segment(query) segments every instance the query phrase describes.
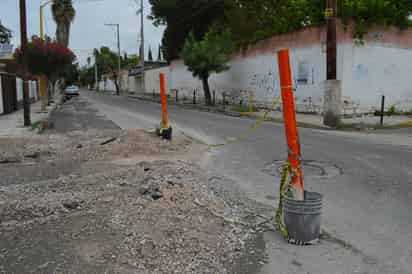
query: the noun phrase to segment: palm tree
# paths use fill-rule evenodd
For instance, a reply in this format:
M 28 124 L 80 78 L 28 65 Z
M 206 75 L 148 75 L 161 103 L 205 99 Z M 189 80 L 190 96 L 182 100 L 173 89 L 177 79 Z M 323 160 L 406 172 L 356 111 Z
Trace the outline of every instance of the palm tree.
M 56 31 L 56 37 L 57 41 L 67 47 L 69 46 L 70 28 L 71 24 L 73 21 L 76 13 L 71 0 L 54 0 L 52 6 L 52 12 L 54 20 L 57 24 Z

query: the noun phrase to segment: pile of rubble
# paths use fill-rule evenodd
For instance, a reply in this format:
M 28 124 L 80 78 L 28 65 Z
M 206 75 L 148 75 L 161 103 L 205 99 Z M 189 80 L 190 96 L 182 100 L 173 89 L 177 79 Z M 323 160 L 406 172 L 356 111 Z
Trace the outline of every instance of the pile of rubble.
M 206 172 L 195 162 L 185 159 L 185 154 L 193 147 L 189 139 L 183 138 L 170 143 L 158 139 L 142 131 L 119 131 L 103 132 L 76 132 L 66 136 L 44 135 L 32 140 L 13 140 L 15 147 L 2 154 L 0 169 L 16 165 L 23 169 L 28 158 L 41 169 L 43 162 L 53 162 L 58 167 L 58 161 L 78 161 L 93 167 L 88 169 L 88 174 L 76 173 L 19 184 L 0 185 L 0 248 L 1 252 L 0 259 L 1 271 L 22 273 L 29 270 L 40 269 L 45 273 L 52 273 L 57 269 L 79 273 L 86 270 L 108 273 L 174 273 L 225 273 L 243 249 L 244 230 L 234 223 L 227 222 L 225 203 L 208 190 Z M 128 165 L 115 165 L 117 159 L 151 156 L 152 161 L 131 161 Z M 49 247 L 53 237 L 58 237 L 59 244 L 53 254 L 46 257 L 40 255 Z M 37 249 L 36 256 L 27 254 Z

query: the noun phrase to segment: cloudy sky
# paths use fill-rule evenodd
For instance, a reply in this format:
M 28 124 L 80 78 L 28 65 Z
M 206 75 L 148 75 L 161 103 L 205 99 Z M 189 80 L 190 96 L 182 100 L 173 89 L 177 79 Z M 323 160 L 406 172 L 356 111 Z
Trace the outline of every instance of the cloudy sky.
M 76 17 L 71 29 L 70 43 L 70 47 L 76 54 L 81 64 L 85 64 L 85 60 L 93 48 L 99 47 L 103 45 L 108 46 L 114 50 L 117 50 L 116 28 L 104 26 L 105 23 L 120 23 L 120 29 L 121 51 L 130 54 L 135 54 L 138 52 L 140 32 L 140 18 L 136 14 L 138 7 L 135 0 L 73 0 L 76 11 Z M 19 29 L 19 0 L 0 0 L 0 19 L 4 25 L 13 31 L 13 44 L 18 46 L 20 42 Z M 153 51 L 153 57 L 157 59 L 157 52 L 161 39 L 164 27 L 154 27 L 150 20 L 145 18 L 145 22 L 146 56 L 150 45 Z M 39 8 L 41 0 L 26 0 L 27 6 L 27 14 L 28 36 L 39 35 Z M 50 5 L 45 8 L 44 25 L 44 30 L 47 35 L 53 37 L 55 36 L 55 24 L 51 16 Z M 147 0 L 144 0 L 144 9 L 145 17 L 150 13 L 150 5 Z

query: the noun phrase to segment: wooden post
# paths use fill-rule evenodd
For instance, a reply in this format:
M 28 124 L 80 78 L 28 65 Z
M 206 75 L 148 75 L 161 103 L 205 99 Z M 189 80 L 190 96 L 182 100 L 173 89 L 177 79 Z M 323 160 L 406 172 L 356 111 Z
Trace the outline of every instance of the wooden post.
M 337 0 L 327 0 L 325 14 L 327 22 L 327 80 L 336 80 L 337 78 L 337 36 L 336 32 Z
M 278 62 L 280 78 L 281 92 L 283 107 L 283 113 L 285 130 L 288 149 L 288 156 L 292 177 L 292 190 L 294 199 L 299 200 L 304 200 L 304 194 L 302 172 L 300 165 L 300 146 L 297 129 L 292 82 L 291 72 L 290 68 L 289 49 L 285 49 L 278 51 Z
M 44 112 L 46 111 L 47 99 L 46 95 L 47 89 L 47 80 L 46 76 L 42 75 L 40 77 L 39 85 L 40 89 L 41 105 L 41 111 Z
M 380 125 L 383 126 L 384 122 L 385 102 L 385 97 L 383 94 L 381 104 L 381 111 L 380 116 L 381 114 L 380 121 Z
M 27 75 L 27 32 L 26 13 L 26 0 L 20 0 L 20 24 L 21 48 L 23 59 L 23 73 L 22 77 L 23 87 L 23 96 L 24 118 L 24 126 L 31 126 L 30 107 L 30 98 L 28 82 Z
M 162 73 L 161 72 L 159 76 L 160 80 L 160 94 L 161 98 L 162 114 L 162 127 L 163 129 L 167 129 L 168 127 L 168 123 L 167 104 L 167 100 L 165 82 L 165 75 Z

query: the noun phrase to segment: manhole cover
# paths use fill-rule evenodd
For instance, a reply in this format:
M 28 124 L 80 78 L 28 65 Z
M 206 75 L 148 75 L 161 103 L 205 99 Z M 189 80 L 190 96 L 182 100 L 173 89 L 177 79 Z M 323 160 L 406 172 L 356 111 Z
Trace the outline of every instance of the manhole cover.
M 303 160 L 301 164 L 304 178 L 322 178 L 326 179 L 335 177 L 341 175 L 342 173 L 341 169 L 335 165 L 328 163 L 309 160 Z M 283 169 L 284 160 L 277 160 L 273 162 L 266 165 L 263 171 L 268 174 L 273 176 L 280 177 Z

